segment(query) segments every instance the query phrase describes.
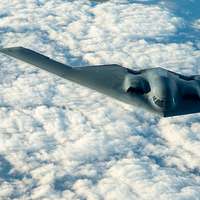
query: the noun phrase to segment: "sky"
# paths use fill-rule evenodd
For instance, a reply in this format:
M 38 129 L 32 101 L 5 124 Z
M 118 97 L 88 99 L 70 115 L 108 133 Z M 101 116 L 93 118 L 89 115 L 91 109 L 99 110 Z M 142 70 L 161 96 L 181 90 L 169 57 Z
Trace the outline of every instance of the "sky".
M 124 104 L 94 91 L 60 78 L 34 67 L 0 54 L 0 199 L 47 200 L 55 199 L 84 200 L 110 200 L 133 199 L 149 200 L 153 199 L 170 200 L 200 200 L 200 114 L 195 114 L 169 118 L 161 118 L 139 108 Z M 32 49 L 73 67 L 88 65 L 115 63 L 133 69 L 141 69 L 155 67 L 162 67 L 185 75 L 200 74 L 200 2 L 196 0 L 168 0 L 164 1 L 154 0 L 112 0 L 104 1 L 74 0 L 0 0 L 0 47 L 22 46 Z

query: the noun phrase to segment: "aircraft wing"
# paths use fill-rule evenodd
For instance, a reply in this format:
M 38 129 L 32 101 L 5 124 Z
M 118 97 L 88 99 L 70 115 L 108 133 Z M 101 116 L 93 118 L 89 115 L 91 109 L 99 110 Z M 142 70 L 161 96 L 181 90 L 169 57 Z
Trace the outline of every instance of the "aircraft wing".
M 72 67 L 56 61 L 48 57 L 36 52 L 26 48 L 20 47 L 12 47 L 10 48 L 6 48 L 0 49 L 0 52 L 30 64 L 57 75 L 63 78 L 74 82 L 92 89 L 111 97 L 129 104 L 134 105 L 145 108 L 150 111 L 153 111 L 151 105 L 147 104 L 146 100 L 141 100 L 141 97 L 136 94 L 127 94 L 127 92 L 124 88 L 124 82 L 126 75 L 132 73 L 133 75 L 141 72 L 128 69 L 116 64 L 106 65 L 89 66 L 79 67 Z
M 199 113 L 200 111 L 200 98 L 196 99 L 197 98 L 192 99 L 193 98 L 189 99 L 184 99 L 180 100 L 180 102 L 174 110 L 168 111 L 164 113 L 164 117 L 169 117 L 183 115 L 191 114 L 195 113 Z
M 101 88 L 100 86 L 101 84 L 103 88 L 105 87 L 109 89 L 111 86 L 115 87 L 120 85 L 122 80 L 124 76 L 127 71 L 126 68 L 124 68 L 120 66 L 115 64 L 109 65 L 87 66 L 83 67 L 71 67 L 56 61 L 48 57 L 29 49 L 21 47 L 12 47 L 10 48 L 6 48 L 0 49 L 0 52 L 30 64 L 57 75 L 61 77 L 78 83 L 95 89 Z
M 165 117 L 167 117 L 183 115 L 189 114 L 198 113 L 200 112 L 200 96 L 199 90 L 200 92 L 200 75 L 192 75 L 188 76 L 180 74 L 170 71 L 172 73 L 176 75 L 177 75 L 178 79 L 184 82 L 181 82 L 181 84 L 179 82 L 179 87 L 183 88 L 182 87 L 182 83 L 183 85 L 185 81 L 190 86 L 194 85 L 194 88 L 199 88 L 199 89 L 196 90 L 196 93 L 191 93 L 189 87 L 184 89 L 184 94 L 181 94 L 181 91 L 180 93 L 180 97 L 177 103 L 177 106 L 172 110 L 165 113 Z
M 13 47 L 7 48 L 0 49 L 0 52 L 35 66 L 66 79 L 95 90 L 102 93 L 120 100 L 124 101 L 124 97 L 126 94 L 123 87 L 124 78 L 127 73 L 128 69 L 115 64 L 109 65 L 88 66 L 82 67 L 71 67 L 56 61 L 48 57 L 36 52 L 26 48 L 20 47 Z M 134 101 L 137 103 L 137 96 Z M 126 101 L 130 104 L 130 99 Z

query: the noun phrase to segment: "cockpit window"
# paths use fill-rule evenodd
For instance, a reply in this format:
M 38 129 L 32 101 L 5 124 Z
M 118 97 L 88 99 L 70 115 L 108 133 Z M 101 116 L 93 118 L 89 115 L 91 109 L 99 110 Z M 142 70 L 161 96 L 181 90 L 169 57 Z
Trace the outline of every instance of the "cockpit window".
M 125 92 L 126 92 L 132 95 L 143 95 L 149 93 L 151 89 L 150 86 L 150 85 L 146 79 L 139 75 L 134 75 L 130 74 L 130 73 L 126 75 L 125 78 L 123 85 Z
M 141 94 L 142 95 L 146 93 L 146 91 L 142 88 L 141 88 L 137 87 L 139 88 L 129 87 L 127 91 L 127 93 Z

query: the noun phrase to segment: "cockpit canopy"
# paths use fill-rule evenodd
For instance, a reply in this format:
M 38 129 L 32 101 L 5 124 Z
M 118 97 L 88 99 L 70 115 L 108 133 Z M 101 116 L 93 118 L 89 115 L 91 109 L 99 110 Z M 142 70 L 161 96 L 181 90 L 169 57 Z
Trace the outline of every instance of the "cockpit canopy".
M 125 78 L 124 84 L 124 88 L 127 93 L 131 93 L 136 94 L 143 95 L 149 92 L 150 92 L 151 88 L 150 90 L 150 86 L 149 84 L 144 78 L 139 75 L 135 75 L 133 76 L 132 74 L 128 74 Z

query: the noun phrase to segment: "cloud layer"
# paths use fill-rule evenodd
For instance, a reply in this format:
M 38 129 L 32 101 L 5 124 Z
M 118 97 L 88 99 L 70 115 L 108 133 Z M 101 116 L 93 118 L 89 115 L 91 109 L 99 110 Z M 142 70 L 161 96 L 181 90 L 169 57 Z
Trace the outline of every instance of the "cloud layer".
M 194 26 L 196 29 L 200 29 L 200 19 L 199 19 L 194 22 Z
M 200 157 L 199 114 L 163 119 L 154 116 L 141 110 L 116 101 L 95 92 L 59 78 L 40 70 L 2 55 L 0 55 L 0 166 L 0 198 L 5 199 L 149 199 L 197 199 L 200 192 Z M 162 4 L 149 1 L 138 1 L 134 3 L 125 0 L 121 1 L 107 1 L 103 3 L 91 1 L 38 1 L 32 0 L 28 2 L 22 0 L 10 1 L 2 0 L 0 7 L 0 46 L 23 46 L 31 48 L 58 60 L 74 66 L 79 66 L 91 64 L 117 63 L 130 68 L 137 69 L 160 66 L 172 70 L 186 74 L 199 74 L 200 52 L 192 41 L 183 43 L 177 42 L 166 42 L 168 38 L 178 34 L 184 23 L 184 19 L 174 14 Z

